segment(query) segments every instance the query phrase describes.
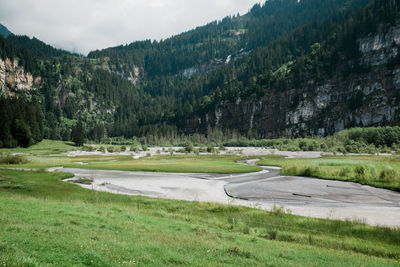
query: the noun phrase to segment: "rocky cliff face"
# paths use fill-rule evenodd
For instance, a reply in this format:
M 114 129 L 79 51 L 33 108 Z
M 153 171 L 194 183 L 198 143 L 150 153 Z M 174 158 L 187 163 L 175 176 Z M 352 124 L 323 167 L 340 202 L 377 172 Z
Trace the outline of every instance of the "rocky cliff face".
M 400 122 L 400 68 L 389 69 L 386 64 L 398 55 L 400 47 L 400 23 L 396 26 L 358 40 L 358 44 L 361 55 L 360 63 L 371 70 L 360 74 L 353 74 L 346 77 L 335 77 L 322 84 L 314 85 L 312 81 L 305 87 L 294 89 L 257 100 L 245 101 L 238 99 L 235 103 L 225 102 L 214 111 L 203 116 L 193 118 L 185 122 L 188 131 L 195 129 L 205 130 L 208 124 L 240 129 L 244 133 L 250 129 L 255 130 L 260 138 L 283 136 L 317 135 L 322 136 L 337 132 L 346 128 L 357 126 L 374 126 Z
M 40 82 L 40 78 L 34 79 L 31 73 L 25 72 L 24 68 L 19 65 L 17 60 L 11 61 L 8 57 L 4 60 L 0 58 L 0 95 L 7 96 L 13 96 L 16 94 L 24 93 L 36 90 L 37 86 Z
M 359 49 L 362 54 L 361 63 L 367 66 L 377 66 L 388 63 L 389 61 L 397 56 L 399 52 L 400 38 L 400 24 L 396 27 L 391 27 L 387 30 L 385 32 L 381 31 L 375 34 L 371 34 L 367 37 L 358 40 Z

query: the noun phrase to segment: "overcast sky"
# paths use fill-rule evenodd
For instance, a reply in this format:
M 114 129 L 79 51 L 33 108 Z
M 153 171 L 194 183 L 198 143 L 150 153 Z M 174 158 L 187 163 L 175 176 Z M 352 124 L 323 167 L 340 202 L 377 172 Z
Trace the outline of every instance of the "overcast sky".
M 136 40 L 150 39 L 155 40 L 160 40 L 218 19 L 239 13 L 244 15 L 255 3 L 262 2 L 259 0 L 0 0 L 0 23 L 4 25 L 15 34 L 34 36 L 56 47 L 85 54 L 92 50 L 130 43 Z

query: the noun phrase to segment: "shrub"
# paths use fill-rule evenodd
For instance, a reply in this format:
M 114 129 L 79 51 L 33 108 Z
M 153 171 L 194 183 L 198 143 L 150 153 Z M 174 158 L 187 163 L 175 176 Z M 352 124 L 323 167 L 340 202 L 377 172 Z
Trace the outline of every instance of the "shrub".
M 305 151 L 307 148 L 307 142 L 305 140 L 301 140 L 300 142 L 299 140 L 299 148 L 303 151 Z
M 387 182 L 388 182 L 395 179 L 396 178 L 398 174 L 397 174 L 396 170 L 395 170 L 391 168 L 386 168 L 382 170 L 381 169 L 379 176 L 380 181 Z
M 365 179 L 365 170 L 364 166 L 358 165 L 357 167 L 356 165 L 354 172 L 355 172 L 355 176 L 358 181 L 360 181 L 364 179 Z
M 290 166 L 284 165 L 282 169 L 283 173 L 289 175 L 297 175 L 298 173 L 298 169 L 296 165 L 288 165 Z
M 127 146 L 121 146 L 121 149 L 120 147 L 121 152 L 125 152 L 127 148 L 125 147 Z
M 288 210 L 282 205 L 278 205 L 274 204 L 271 210 L 272 213 L 276 216 L 280 216 L 286 214 L 287 212 L 288 211 L 290 212 L 289 208 Z
M 94 151 L 94 147 L 85 145 L 82 147 L 83 152 L 84 151 L 90 152 Z
M 272 230 L 268 232 L 268 236 L 270 240 L 275 240 L 277 239 L 277 235 L 278 231 L 274 229 L 275 230 Z
M 114 147 L 111 146 L 107 148 L 107 150 L 109 153 L 113 153 L 114 151 Z
M 188 141 L 185 143 L 185 144 L 184 148 L 187 153 L 190 153 L 194 151 L 194 147 L 192 142 Z
M 320 149 L 325 152 L 329 149 L 328 148 L 326 144 L 325 143 L 321 143 L 320 145 Z
M 299 175 L 309 177 L 317 177 L 318 175 L 319 169 L 316 167 L 308 166 L 306 167 L 300 171 Z
M 344 177 L 348 177 L 348 176 L 350 173 L 350 169 L 347 167 L 343 167 L 345 168 L 341 168 L 338 174 L 340 175 L 338 176 Z
M 214 145 L 213 147 L 210 143 L 207 147 L 207 152 L 210 153 L 214 153 L 215 151 Z
M 106 151 L 105 147 L 102 146 L 98 149 L 102 152 L 105 153 Z
M 308 144 L 307 146 L 307 150 L 310 151 L 314 151 L 318 150 L 318 145 L 314 139 L 313 141 Z
M 0 164 L 23 164 L 28 162 L 28 160 L 25 156 L 21 155 L 13 155 L 9 153 L 5 154 L 4 153 L 0 155 Z

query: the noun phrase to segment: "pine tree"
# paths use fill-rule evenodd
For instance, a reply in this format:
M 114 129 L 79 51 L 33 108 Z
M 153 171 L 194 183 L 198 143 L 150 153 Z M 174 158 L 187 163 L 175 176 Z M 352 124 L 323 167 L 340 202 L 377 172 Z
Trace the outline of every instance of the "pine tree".
M 84 142 L 84 133 L 83 124 L 81 119 L 79 119 L 76 126 L 74 130 L 73 141 L 74 142 L 76 146 L 83 146 Z

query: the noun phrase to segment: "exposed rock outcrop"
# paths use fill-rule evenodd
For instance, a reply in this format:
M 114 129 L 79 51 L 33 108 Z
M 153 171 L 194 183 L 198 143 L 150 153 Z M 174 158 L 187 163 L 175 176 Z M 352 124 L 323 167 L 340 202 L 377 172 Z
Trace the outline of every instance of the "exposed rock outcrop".
M 400 27 L 399 26 L 395 27 L 391 27 L 385 32 L 380 31 L 375 34 L 371 34 L 367 37 L 358 39 L 359 49 L 362 54 L 361 63 L 367 66 L 376 66 L 388 63 L 390 59 L 394 58 L 398 55 L 399 51 L 400 39 Z
M 396 58 L 400 52 L 400 22 L 398 25 L 357 40 L 361 56 L 360 63 L 371 70 L 363 73 L 351 74 L 346 77 L 340 76 L 331 78 L 322 84 L 316 85 L 311 82 L 303 88 L 297 88 L 281 93 L 276 93 L 264 98 L 244 101 L 240 99 L 233 103 L 229 102 L 224 102 L 213 112 L 189 121 L 186 128 L 188 132 L 196 130 L 204 131 L 208 125 L 235 128 L 244 133 L 251 129 L 256 130 L 259 138 L 285 136 L 317 135 L 323 136 L 337 132 L 346 128 L 357 126 L 374 126 L 400 123 L 400 68 L 391 69 L 386 65 L 392 59 Z
M 36 90 L 37 86 L 40 82 L 40 78 L 34 79 L 31 73 L 25 71 L 23 67 L 19 66 L 18 61 L 14 59 L 12 62 L 8 57 L 4 60 L 0 58 L 0 95 L 7 96 L 13 96 L 16 94 L 24 93 Z

